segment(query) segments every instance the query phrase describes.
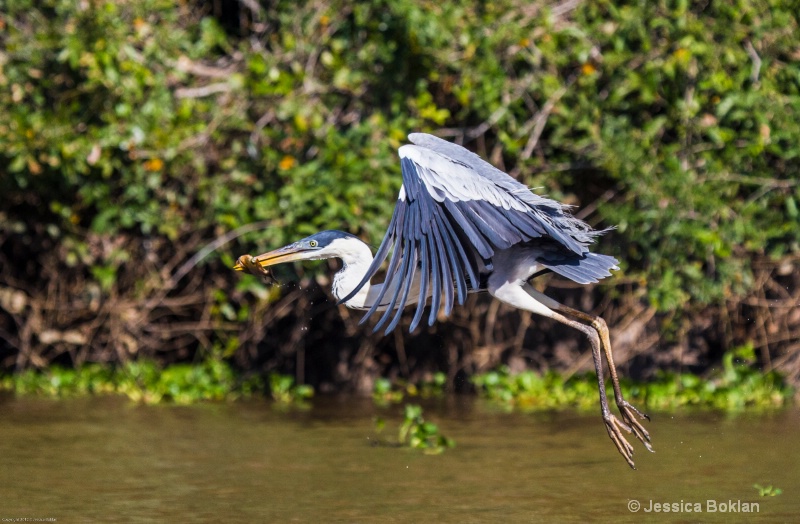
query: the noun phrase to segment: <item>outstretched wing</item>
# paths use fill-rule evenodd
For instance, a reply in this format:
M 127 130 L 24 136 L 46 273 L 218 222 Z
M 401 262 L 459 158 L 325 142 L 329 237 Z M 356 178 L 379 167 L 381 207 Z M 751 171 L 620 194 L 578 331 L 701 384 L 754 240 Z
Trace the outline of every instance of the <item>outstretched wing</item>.
M 389 321 L 385 332 L 389 333 L 397 326 L 418 271 L 419 281 L 417 306 L 410 330 L 414 330 L 420 321 L 429 295 L 433 301 L 427 324 L 432 325 L 441 306 L 449 316 L 455 296 L 462 305 L 468 291 L 478 289 L 481 268 L 491 269 L 491 258 L 495 251 L 540 237 L 549 237 L 579 256 L 589 252 L 587 247 L 599 233 L 569 214 L 561 203 L 534 194 L 525 186 L 462 147 L 430 135 L 415 133 L 408 138 L 415 145 L 404 145 L 399 149 L 403 182 L 395 209 L 386 234 L 366 275 L 350 295 L 339 301 L 344 302 L 350 298 L 373 277 L 391 252 L 385 283 L 375 304 L 364 316 L 362 323 L 384 305 L 386 309 L 376 326 L 376 331 Z

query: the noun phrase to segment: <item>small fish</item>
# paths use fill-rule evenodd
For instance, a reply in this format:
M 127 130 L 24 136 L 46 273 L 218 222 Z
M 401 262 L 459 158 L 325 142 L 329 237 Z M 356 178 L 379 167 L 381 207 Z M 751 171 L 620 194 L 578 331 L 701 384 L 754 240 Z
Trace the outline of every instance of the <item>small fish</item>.
M 257 257 L 247 254 L 240 256 L 237 260 L 237 264 L 233 267 L 237 270 L 247 272 L 255 276 L 263 278 L 265 282 L 278 283 L 268 268 L 264 267 L 258 262 Z

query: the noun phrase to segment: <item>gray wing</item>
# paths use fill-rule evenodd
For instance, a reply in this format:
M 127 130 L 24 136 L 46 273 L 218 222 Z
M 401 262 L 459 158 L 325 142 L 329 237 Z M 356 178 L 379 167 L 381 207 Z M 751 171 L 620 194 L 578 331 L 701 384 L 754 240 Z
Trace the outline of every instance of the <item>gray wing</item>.
M 385 333 L 389 333 L 397 326 L 417 272 L 420 272 L 419 298 L 410 330 L 414 330 L 421 319 L 428 294 L 433 301 L 427 324 L 433 325 L 441 306 L 449 316 L 455 296 L 462 305 L 469 290 L 478 290 L 481 268 L 491 269 L 491 258 L 495 251 L 537 238 L 550 238 L 579 257 L 588 252 L 588 245 L 601 233 L 570 215 L 561 203 L 534 194 L 525 186 L 462 147 L 430 135 L 415 133 L 408 136 L 413 145 L 404 145 L 399 150 L 403 183 L 388 230 L 368 271 L 354 291 L 339 302 L 348 300 L 375 275 L 391 251 L 385 282 L 375 306 L 367 312 L 361 322 L 373 315 L 381 304 L 388 306 L 376 326 L 375 332 L 388 322 Z

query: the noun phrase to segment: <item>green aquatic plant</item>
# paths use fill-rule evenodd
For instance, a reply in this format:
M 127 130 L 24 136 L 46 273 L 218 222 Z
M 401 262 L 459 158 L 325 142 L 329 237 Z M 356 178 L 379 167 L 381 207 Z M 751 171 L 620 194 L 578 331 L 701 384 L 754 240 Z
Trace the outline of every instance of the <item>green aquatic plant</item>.
M 296 385 L 294 377 L 275 373 L 269 376 L 269 380 L 270 392 L 273 399 L 280 404 L 288 405 L 289 404 L 304 405 L 305 401 L 313 397 L 314 391 L 312 386 L 304 384 Z
M 447 378 L 443 372 L 437 372 L 430 376 L 416 383 L 410 383 L 403 381 L 392 381 L 387 378 L 380 378 L 375 381 L 373 388 L 372 397 L 376 404 L 383 405 L 402 402 L 405 397 L 416 397 L 427 398 L 443 396 Z
M 372 396 L 374 402 L 380 405 L 387 405 L 391 403 L 398 403 L 402 401 L 405 395 L 403 389 L 394 384 L 390 379 L 381 377 L 375 380 L 373 387 Z
M 399 429 L 396 443 L 378 441 L 378 444 L 403 447 L 422 450 L 426 454 L 439 454 L 455 446 L 455 441 L 441 434 L 438 425 L 425 420 L 423 416 L 423 410 L 421 406 L 407 403 L 404 407 L 404 417 Z M 381 417 L 375 417 L 374 422 L 376 431 L 380 433 L 386 428 L 386 421 Z
M 94 363 L 71 369 L 55 366 L 40 370 L 31 369 L 0 379 L 0 388 L 21 395 L 36 395 L 59 398 L 84 395 L 115 394 L 124 395 L 136 402 L 151 404 L 166 402 L 185 404 L 210 400 L 221 401 L 250 396 L 264 388 L 258 376 L 242 380 L 225 361 L 210 359 L 198 364 L 177 364 L 161 368 L 154 361 L 144 360 L 131 362 L 115 367 Z
M 407 403 L 404 407 L 404 419 L 398 434 L 398 440 L 401 445 L 409 447 L 413 449 L 422 449 L 427 454 L 439 454 L 448 448 L 454 447 L 455 443 L 453 440 L 441 434 L 437 425 L 427 421 L 423 417 L 423 411 L 421 406 Z
M 746 409 L 767 409 L 780 407 L 790 402 L 793 392 L 780 375 L 773 371 L 764 373 L 754 367 L 755 357 L 752 346 L 744 346 L 728 352 L 723 356 L 721 368 L 704 377 L 688 373 L 659 373 L 654 379 L 644 382 L 622 381 L 623 394 L 638 401 L 651 409 L 670 410 L 685 406 L 707 407 L 727 411 L 738 411 Z M 502 406 L 527 410 L 556 409 L 570 407 L 581 409 L 593 409 L 597 402 L 596 389 L 596 375 L 590 373 L 566 379 L 557 373 L 549 372 L 542 374 L 531 371 L 512 374 L 507 367 L 474 376 L 473 382 L 481 396 Z
M 424 379 L 417 384 L 416 389 L 420 396 L 424 398 L 437 397 L 442 396 L 445 392 L 445 387 L 447 383 L 447 377 L 445 373 L 441 372 L 436 372 L 429 378 Z
M 771 485 L 765 487 L 758 484 L 754 484 L 753 487 L 759 492 L 759 496 L 763 497 L 768 496 L 773 497 L 782 494 L 782 489 L 776 488 Z
M 508 367 L 504 366 L 496 370 L 474 376 L 471 381 L 478 389 L 480 395 L 495 403 L 510 408 L 514 407 L 524 410 L 532 410 L 555 409 L 567 407 L 589 408 L 597 403 L 596 379 L 588 375 L 578 376 L 567 379 L 553 371 L 542 374 L 531 371 L 526 371 L 519 373 L 511 373 Z
M 791 402 L 794 392 L 779 373 L 773 371 L 762 372 L 755 365 L 756 360 L 753 345 L 745 345 L 727 352 L 723 355 L 721 368 L 715 368 L 705 377 L 690 374 L 660 373 L 655 380 L 638 385 L 628 381 L 622 387 L 632 395 L 641 397 L 647 406 L 654 409 L 668 410 L 686 406 L 706 407 L 731 412 L 746 410 L 772 409 L 781 407 Z

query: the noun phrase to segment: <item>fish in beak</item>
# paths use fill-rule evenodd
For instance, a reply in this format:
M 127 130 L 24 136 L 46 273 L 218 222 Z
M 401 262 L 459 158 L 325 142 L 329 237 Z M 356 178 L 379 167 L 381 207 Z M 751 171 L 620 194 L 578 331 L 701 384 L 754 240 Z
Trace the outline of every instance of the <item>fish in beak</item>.
M 239 271 L 245 271 L 257 276 L 268 276 L 269 274 L 266 268 L 277 264 L 299 260 L 308 260 L 311 250 L 298 242 L 286 246 L 254 257 L 248 254 L 239 257 L 233 269 Z

